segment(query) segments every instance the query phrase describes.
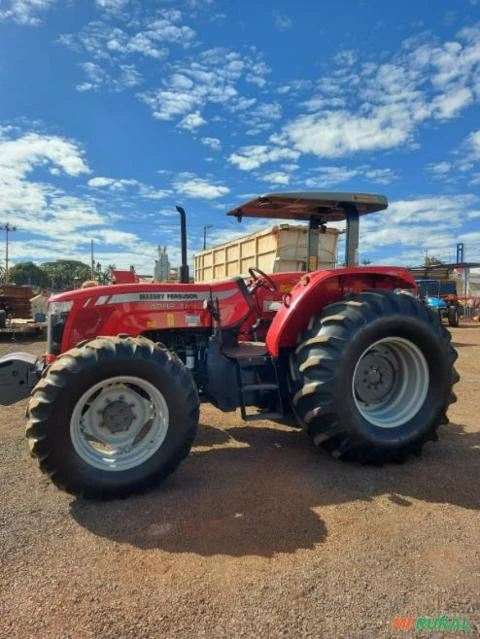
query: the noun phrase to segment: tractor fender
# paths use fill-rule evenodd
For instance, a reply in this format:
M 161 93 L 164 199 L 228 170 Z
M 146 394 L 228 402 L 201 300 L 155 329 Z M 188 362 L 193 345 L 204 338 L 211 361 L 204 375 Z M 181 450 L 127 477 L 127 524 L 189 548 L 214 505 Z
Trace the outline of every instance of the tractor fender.
M 279 354 L 281 349 L 295 347 L 300 332 L 305 330 L 312 316 L 318 315 L 326 305 L 339 300 L 349 293 L 356 293 L 372 289 L 394 290 L 399 289 L 416 289 L 416 284 L 414 279 L 407 269 L 396 267 L 352 267 L 332 270 L 319 271 L 305 274 L 288 294 L 284 296 L 282 305 L 274 317 L 266 338 L 267 351 L 276 358 Z

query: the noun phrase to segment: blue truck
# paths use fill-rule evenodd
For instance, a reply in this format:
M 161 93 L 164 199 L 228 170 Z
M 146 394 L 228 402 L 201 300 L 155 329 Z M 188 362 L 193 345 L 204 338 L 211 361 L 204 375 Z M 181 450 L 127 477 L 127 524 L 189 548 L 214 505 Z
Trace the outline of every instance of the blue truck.
M 419 299 L 425 303 L 430 308 L 439 315 L 440 319 L 445 319 L 451 327 L 459 326 L 460 313 L 460 305 L 458 299 L 457 290 L 455 281 L 447 280 L 420 279 L 416 280 Z

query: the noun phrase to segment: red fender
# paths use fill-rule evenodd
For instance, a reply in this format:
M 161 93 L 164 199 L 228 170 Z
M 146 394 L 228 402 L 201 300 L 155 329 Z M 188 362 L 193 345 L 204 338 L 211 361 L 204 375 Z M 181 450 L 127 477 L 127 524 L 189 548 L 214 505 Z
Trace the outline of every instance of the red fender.
M 319 314 L 326 305 L 342 298 L 349 293 L 356 293 L 373 288 L 392 290 L 399 288 L 404 289 L 413 289 L 417 286 L 414 279 L 407 269 L 392 267 L 355 267 L 349 268 L 321 271 L 305 274 L 295 286 L 289 294 L 285 296 L 283 304 L 274 317 L 266 338 L 267 351 L 274 356 L 279 356 L 280 349 L 296 346 L 298 335 L 306 328 L 311 317 Z

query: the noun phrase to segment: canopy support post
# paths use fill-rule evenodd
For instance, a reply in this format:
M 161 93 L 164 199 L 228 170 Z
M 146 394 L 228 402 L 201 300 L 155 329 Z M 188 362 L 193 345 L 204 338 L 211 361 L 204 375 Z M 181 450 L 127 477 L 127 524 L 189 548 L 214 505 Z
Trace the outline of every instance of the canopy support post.
M 346 267 L 358 266 L 359 227 L 359 214 L 355 204 L 346 203 L 343 205 L 346 215 L 346 235 L 345 258 Z

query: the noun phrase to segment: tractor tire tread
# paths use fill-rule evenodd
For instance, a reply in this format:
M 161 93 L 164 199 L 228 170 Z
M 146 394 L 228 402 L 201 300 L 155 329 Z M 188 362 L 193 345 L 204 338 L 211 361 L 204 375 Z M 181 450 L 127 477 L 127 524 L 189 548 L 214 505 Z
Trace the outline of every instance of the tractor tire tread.
M 27 410 L 28 423 L 25 429 L 31 456 L 37 459 L 41 471 L 49 476 L 51 480 L 57 487 L 78 497 L 101 500 L 116 498 L 124 498 L 132 494 L 143 493 L 159 483 L 178 468 L 183 459 L 188 455 L 196 435 L 199 416 L 199 401 L 197 389 L 189 371 L 184 367 L 177 355 L 143 337 L 121 336 L 112 337 L 98 337 L 84 343 L 82 347 L 77 347 L 63 354 L 48 367 L 47 372 L 34 389 Z M 183 395 L 185 404 L 192 407 L 187 414 L 187 421 L 183 444 L 177 448 L 168 463 L 157 472 L 133 485 L 113 490 L 82 489 L 64 477 L 60 477 L 58 471 L 50 461 L 48 438 L 47 416 L 58 397 L 69 385 L 76 374 L 102 359 L 116 356 L 120 353 L 127 354 L 136 359 L 151 359 L 155 354 L 157 365 L 165 368 L 168 372 L 187 393 Z
M 449 405 L 457 401 L 454 391 L 448 393 L 432 425 L 422 436 L 399 448 L 390 449 L 368 445 L 341 425 L 332 400 L 335 381 L 335 364 L 348 344 L 352 333 L 366 323 L 382 317 L 400 314 L 406 315 L 431 326 L 438 339 L 439 345 L 446 353 L 451 371 L 450 378 L 451 387 L 459 381 L 459 376 L 454 367 L 457 354 L 451 343 L 451 335 L 428 308 L 409 295 L 377 290 L 370 290 L 357 294 L 349 294 L 345 299 L 326 306 L 321 313 L 311 320 L 308 327 L 300 336 L 292 356 L 298 379 L 293 381 L 293 406 L 295 413 L 303 424 L 314 443 L 319 444 L 337 459 L 354 460 L 364 464 L 382 465 L 387 462 L 401 463 L 411 455 L 420 455 L 426 442 L 438 439 L 437 430 L 439 426 L 448 423 L 447 412 Z

